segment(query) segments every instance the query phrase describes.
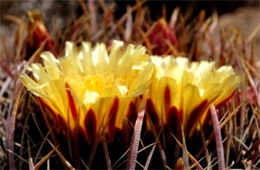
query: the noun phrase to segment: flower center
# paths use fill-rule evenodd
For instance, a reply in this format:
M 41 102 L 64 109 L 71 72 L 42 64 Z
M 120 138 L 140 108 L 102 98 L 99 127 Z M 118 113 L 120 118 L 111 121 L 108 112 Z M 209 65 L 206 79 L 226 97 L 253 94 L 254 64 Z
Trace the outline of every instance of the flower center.
M 84 82 L 85 87 L 84 88 L 85 93 L 84 94 L 84 103 L 87 104 L 95 103 L 99 97 L 108 97 L 115 96 L 115 94 L 118 96 L 125 96 L 127 93 L 128 89 L 126 85 L 124 80 L 119 78 L 115 78 L 115 76 L 111 74 L 107 75 L 107 74 L 102 75 L 100 74 L 91 74 L 93 75 L 86 76 Z

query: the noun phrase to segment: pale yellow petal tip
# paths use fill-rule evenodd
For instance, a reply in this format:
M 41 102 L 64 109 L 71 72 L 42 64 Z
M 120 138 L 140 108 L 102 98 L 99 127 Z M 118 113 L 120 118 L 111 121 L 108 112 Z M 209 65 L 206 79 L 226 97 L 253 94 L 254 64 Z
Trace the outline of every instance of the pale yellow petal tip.
M 121 47 L 125 44 L 123 43 L 125 42 L 117 40 L 113 40 L 112 43 L 112 47 L 118 47 L 116 48 Z
M 26 87 L 28 86 L 28 82 L 31 80 L 29 80 L 30 78 L 27 74 L 23 73 L 21 73 L 19 77 L 23 85 Z

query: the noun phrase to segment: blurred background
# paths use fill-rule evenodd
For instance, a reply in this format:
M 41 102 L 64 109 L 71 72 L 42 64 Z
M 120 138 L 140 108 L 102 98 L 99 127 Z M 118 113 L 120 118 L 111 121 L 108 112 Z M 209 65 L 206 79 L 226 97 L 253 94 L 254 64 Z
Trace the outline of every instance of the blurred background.
M 166 10 L 166 13 L 168 20 L 171 16 L 172 12 L 176 7 L 180 7 L 180 11 L 183 13 L 190 13 L 190 16 L 197 16 L 201 10 L 206 10 L 206 16 L 210 16 L 215 11 L 219 16 L 219 21 L 221 26 L 228 27 L 232 26 L 236 27 L 247 37 L 256 27 L 260 25 L 260 0 L 225 0 L 211 1 L 197 0 L 199 1 L 191 0 L 183 0 L 185 1 L 175 0 L 160 1 L 154 0 L 147 0 L 144 5 L 149 7 L 151 10 L 151 18 L 155 20 L 161 17 L 163 12 L 163 6 Z M 13 21 L 10 21 L 6 16 L 12 15 L 26 18 L 26 12 L 29 10 L 36 9 L 42 12 L 47 29 L 51 32 L 55 22 L 60 28 L 64 28 L 67 23 L 81 15 L 83 12 L 81 7 L 79 1 L 65 0 L 64 1 L 58 0 L 0 0 L 0 31 L 1 37 L 5 36 L 12 36 L 16 25 Z M 120 18 L 126 11 L 128 6 L 136 5 L 136 1 L 132 0 L 105 0 L 104 3 L 108 4 L 115 3 L 115 17 Z M 260 50 L 260 34 L 259 31 L 256 40 L 258 51 Z M 11 42 L 7 38 L 6 42 L 8 47 Z

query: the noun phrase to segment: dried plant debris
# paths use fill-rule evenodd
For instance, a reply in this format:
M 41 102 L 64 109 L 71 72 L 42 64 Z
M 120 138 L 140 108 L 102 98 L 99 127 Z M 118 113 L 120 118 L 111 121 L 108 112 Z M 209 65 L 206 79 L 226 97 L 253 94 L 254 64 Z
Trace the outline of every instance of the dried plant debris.
M 94 0 L 86 1 L 80 0 L 75 2 L 65 1 L 61 3 L 46 1 L 33 2 L 33 9 L 25 7 L 18 15 L 1 13 L 0 83 L 0 166 L 6 169 L 36 169 L 40 168 L 55 169 L 120 169 L 124 168 L 153 169 L 216 169 L 231 168 L 256 169 L 260 167 L 259 155 L 260 135 L 260 75 L 259 42 L 260 25 L 253 21 L 252 28 L 247 22 L 253 20 L 255 9 L 251 8 L 249 13 L 240 10 L 232 16 L 226 15 L 219 17 L 216 12 L 209 16 L 205 10 L 195 13 L 178 8 L 170 11 L 166 6 L 161 6 L 161 13 L 155 18 L 152 10 L 146 1 L 137 1 L 130 4 L 122 14 L 118 15 L 119 4 L 112 1 Z M 251 19 L 241 24 L 248 27 L 235 26 L 233 18 L 245 18 L 250 15 Z M 12 9 L 14 5 L 0 2 L 8 9 Z M 71 12 L 63 12 L 64 5 Z M 20 2 L 15 5 L 25 5 L 26 2 Z M 57 9 L 49 7 L 56 4 Z M 41 11 L 36 9 L 41 6 Z

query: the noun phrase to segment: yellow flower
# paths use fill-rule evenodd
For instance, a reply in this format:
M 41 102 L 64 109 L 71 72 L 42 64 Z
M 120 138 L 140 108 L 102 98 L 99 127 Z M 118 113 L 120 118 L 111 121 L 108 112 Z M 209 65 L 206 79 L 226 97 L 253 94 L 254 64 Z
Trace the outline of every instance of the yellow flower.
M 57 59 L 49 52 L 45 52 L 40 55 L 43 60 L 43 65 L 39 64 L 33 64 L 30 66 L 26 66 L 26 69 L 32 73 L 33 79 L 23 72 L 21 75 L 21 80 L 28 90 L 38 97 L 41 102 L 49 111 L 57 122 L 63 129 L 68 127 L 73 131 L 79 125 L 80 131 L 86 135 L 88 141 L 92 142 L 95 137 L 107 134 L 112 136 L 116 129 L 122 130 L 125 123 L 136 111 L 135 104 L 137 97 L 143 94 L 147 88 L 153 73 L 153 65 L 147 61 L 148 57 L 144 47 L 140 46 L 128 45 L 125 49 L 122 41 L 114 41 L 108 53 L 105 44 L 97 44 L 94 48 L 87 42 L 83 42 L 80 47 L 70 42 L 66 42 L 65 56 Z
M 214 62 L 200 61 L 202 62 L 191 62 L 186 58 L 179 57 L 175 58 L 169 56 L 165 58 L 155 56 L 150 59 L 155 66 L 155 71 L 153 75 L 149 93 L 149 98 L 147 102 L 147 112 L 155 126 L 160 127 L 167 125 L 171 131 L 176 131 L 178 126 L 182 124 L 187 135 L 191 136 L 196 129 L 200 130 L 200 123 L 204 123 L 208 111 L 211 104 L 218 105 L 230 98 L 240 83 L 240 78 L 234 72 L 231 66 L 223 66 L 217 69 Z

